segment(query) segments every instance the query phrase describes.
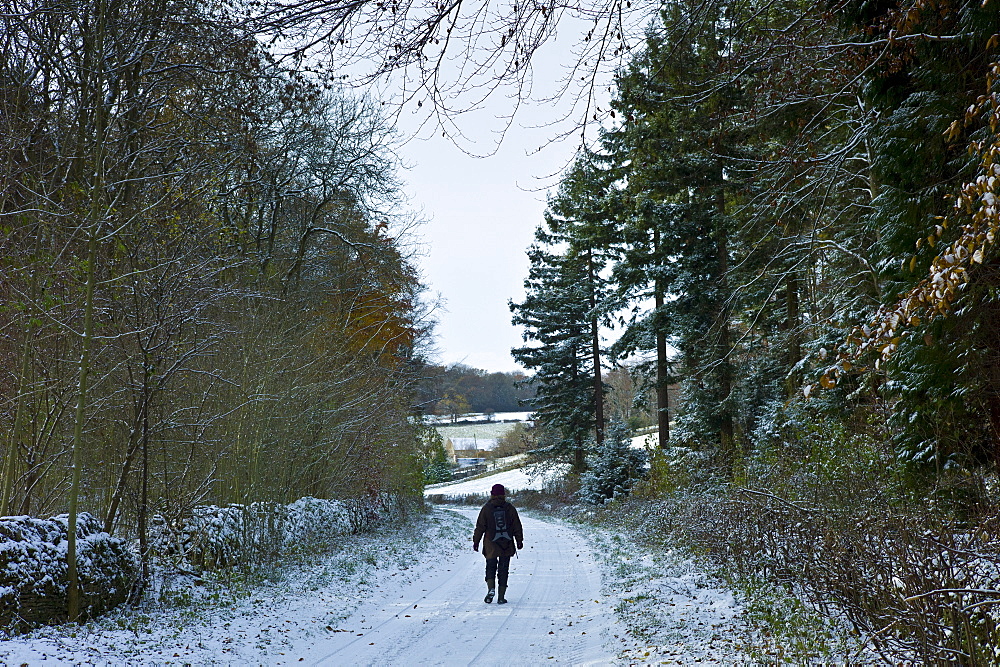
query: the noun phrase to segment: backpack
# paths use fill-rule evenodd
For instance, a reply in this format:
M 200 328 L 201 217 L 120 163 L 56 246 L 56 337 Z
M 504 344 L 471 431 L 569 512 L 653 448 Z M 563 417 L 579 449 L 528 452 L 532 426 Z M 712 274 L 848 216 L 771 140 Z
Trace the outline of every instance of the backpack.
M 493 541 L 503 550 L 507 550 L 513 543 L 513 538 L 510 533 L 504 504 L 499 506 L 495 506 L 492 513 L 494 526 L 494 534 Z

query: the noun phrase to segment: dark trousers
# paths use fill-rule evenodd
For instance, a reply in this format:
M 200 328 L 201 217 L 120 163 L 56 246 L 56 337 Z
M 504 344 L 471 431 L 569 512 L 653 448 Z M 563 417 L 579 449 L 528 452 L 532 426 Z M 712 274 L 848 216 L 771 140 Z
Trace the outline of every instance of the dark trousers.
M 486 559 L 486 582 L 496 578 L 499 586 L 503 587 L 507 587 L 510 561 L 510 556 L 501 556 L 497 558 L 490 558 Z

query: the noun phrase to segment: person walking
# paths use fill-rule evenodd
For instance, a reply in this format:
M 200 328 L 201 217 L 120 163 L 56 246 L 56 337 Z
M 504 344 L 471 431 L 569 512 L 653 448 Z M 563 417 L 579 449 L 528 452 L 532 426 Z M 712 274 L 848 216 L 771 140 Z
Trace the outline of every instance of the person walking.
M 480 540 L 483 540 L 482 554 L 486 560 L 486 581 L 488 589 L 484 602 L 488 604 L 492 602 L 497 591 L 495 584 L 499 584 L 498 604 L 508 603 L 504 596 L 507 589 L 510 560 L 519 549 L 523 549 L 523 530 L 516 508 L 507 500 L 505 486 L 496 483 L 491 489 L 491 497 L 482 507 L 476 522 L 473 537 L 473 550 L 478 552 Z

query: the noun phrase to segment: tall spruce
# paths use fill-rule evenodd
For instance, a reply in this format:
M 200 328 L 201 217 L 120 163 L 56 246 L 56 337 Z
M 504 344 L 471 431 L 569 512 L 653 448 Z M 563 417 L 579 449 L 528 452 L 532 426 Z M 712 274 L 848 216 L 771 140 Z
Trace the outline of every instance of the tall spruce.
M 525 327 L 524 340 L 536 343 L 511 351 L 515 358 L 527 368 L 535 370 L 536 408 L 544 424 L 554 429 L 553 451 L 572 454 L 573 467 L 579 472 L 585 469 L 588 442 L 603 442 L 605 432 L 604 383 L 602 377 L 602 328 L 610 324 L 609 315 L 614 306 L 607 280 L 613 224 L 608 217 L 606 175 L 593 155 L 583 154 L 562 180 L 556 195 L 550 200 L 545 225 L 536 231 L 536 242 L 528 252 L 531 263 L 529 278 L 524 282 L 528 298 L 521 304 L 511 304 L 513 323 Z
M 699 11 L 678 3 L 665 8 L 663 18 L 672 30 L 648 33 L 646 49 L 619 78 L 614 109 L 625 119 L 619 129 L 605 134 L 605 147 L 625 172 L 631 227 L 618 274 L 624 288 L 639 296 L 654 296 L 654 309 L 636 318 L 620 346 L 623 352 L 638 349 L 663 348 L 668 337 L 680 353 L 676 363 L 682 380 L 683 422 L 689 435 L 716 450 L 724 467 L 731 466 L 736 458 L 738 431 L 734 402 L 733 333 L 730 326 L 733 292 L 730 282 L 732 207 L 735 169 L 726 164 L 734 142 L 733 114 L 739 103 L 740 91 L 735 85 L 719 85 L 715 77 L 725 50 L 722 7 Z M 666 384 L 666 365 L 658 358 L 658 386 Z
M 545 444 L 554 456 L 568 458 L 577 472 L 585 470 L 588 445 L 592 438 L 596 420 L 594 401 L 588 296 L 581 267 L 563 254 L 549 250 L 553 238 L 540 227 L 536 232 L 536 243 L 527 251 L 530 262 L 529 277 L 525 280 L 526 298 L 521 304 L 510 303 L 514 324 L 522 326 L 524 340 L 532 344 L 512 350 L 512 355 L 522 366 L 534 372 L 536 395 L 532 405 L 546 434 Z

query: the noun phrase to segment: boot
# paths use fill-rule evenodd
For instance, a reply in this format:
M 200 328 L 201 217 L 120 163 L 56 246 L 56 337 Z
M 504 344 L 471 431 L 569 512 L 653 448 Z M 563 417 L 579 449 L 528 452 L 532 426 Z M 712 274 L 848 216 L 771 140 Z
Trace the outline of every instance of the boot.
M 499 586 L 499 594 L 497 604 L 504 604 L 508 602 L 505 598 L 505 592 L 507 588 L 506 586 Z
M 494 598 L 495 592 L 495 580 L 491 579 L 486 579 L 488 591 L 483 601 L 488 604 L 492 602 Z

